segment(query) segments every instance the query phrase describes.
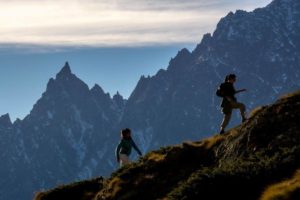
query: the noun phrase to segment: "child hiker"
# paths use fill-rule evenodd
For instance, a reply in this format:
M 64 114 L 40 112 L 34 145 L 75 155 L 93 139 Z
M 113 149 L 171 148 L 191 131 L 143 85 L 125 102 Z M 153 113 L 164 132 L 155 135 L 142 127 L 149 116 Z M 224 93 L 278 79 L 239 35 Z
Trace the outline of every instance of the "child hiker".
M 142 155 L 141 151 L 138 148 L 131 137 L 131 130 L 127 128 L 121 131 L 121 138 L 122 138 L 116 149 L 116 152 L 115 152 L 117 160 L 121 167 L 125 165 L 130 163 L 129 157 L 131 153 L 132 147 L 135 149 L 140 156 Z

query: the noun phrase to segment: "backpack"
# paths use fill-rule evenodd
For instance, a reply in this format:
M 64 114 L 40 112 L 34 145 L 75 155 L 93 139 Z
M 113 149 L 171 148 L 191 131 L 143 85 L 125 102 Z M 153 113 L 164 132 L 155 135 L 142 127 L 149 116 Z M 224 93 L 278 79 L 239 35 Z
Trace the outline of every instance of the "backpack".
M 217 96 L 220 97 L 224 97 L 224 83 L 220 84 L 220 85 L 217 90 L 216 93 Z

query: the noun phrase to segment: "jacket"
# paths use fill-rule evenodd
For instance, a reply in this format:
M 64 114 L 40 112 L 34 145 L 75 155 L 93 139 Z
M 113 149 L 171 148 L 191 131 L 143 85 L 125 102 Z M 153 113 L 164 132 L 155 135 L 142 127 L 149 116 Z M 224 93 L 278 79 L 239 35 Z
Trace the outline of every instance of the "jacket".
M 221 88 L 222 92 L 223 90 L 224 96 L 222 100 L 221 107 L 225 107 L 230 103 L 229 99 L 233 101 L 236 101 L 236 99 L 234 95 L 235 95 L 236 91 L 232 83 L 228 82 L 226 82 L 221 85 Z
M 139 149 L 136 145 L 134 141 L 133 142 L 132 138 L 128 138 L 128 139 L 123 138 L 118 145 L 116 149 L 116 152 L 115 153 L 118 160 L 119 160 L 119 154 L 126 154 L 128 157 L 131 153 L 132 149 L 132 147 L 136 150 L 139 155 L 142 155 L 141 151 Z

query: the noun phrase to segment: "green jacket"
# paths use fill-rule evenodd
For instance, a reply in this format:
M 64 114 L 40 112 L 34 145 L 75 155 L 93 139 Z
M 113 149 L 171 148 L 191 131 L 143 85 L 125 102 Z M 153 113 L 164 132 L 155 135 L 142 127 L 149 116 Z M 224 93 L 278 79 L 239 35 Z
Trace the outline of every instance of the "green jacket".
M 122 139 L 118 145 L 116 149 L 116 152 L 115 153 L 118 160 L 119 160 L 119 154 L 126 154 L 128 157 L 131 153 L 132 149 L 132 147 L 136 150 L 139 155 L 143 155 L 142 154 L 141 152 L 132 139 L 133 138 L 128 138 L 130 139 Z

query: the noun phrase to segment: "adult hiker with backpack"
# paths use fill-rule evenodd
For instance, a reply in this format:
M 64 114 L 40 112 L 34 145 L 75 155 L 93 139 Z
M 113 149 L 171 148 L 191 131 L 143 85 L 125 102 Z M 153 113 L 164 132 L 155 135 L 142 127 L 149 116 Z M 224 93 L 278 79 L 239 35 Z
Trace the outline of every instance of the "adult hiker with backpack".
M 245 113 L 246 109 L 245 105 L 242 103 L 238 102 L 236 98 L 235 99 L 235 94 L 246 91 L 246 89 L 236 90 L 235 91 L 234 84 L 236 81 L 236 75 L 234 74 L 230 74 L 226 76 L 225 81 L 225 82 L 220 85 L 216 93 L 217 95 L 218 96 L 224 98 L 222 99 L 221 108 L 222 106 L 223 119 L 220 128 L 220 134 L 223 134 L 225 131 L 225 129 L 229 122 L 232 114 L 232 110 L 235 109 L 239 109 L 242 119 L 243 123 L 246 119 Z
M 142 154 L 138 147 L 136 145 L 131 136 L 131 130 L 127 128 L 122 130 L 121 131 L 121 140 L 116 149 L 115 155 L 116 153 L 117 162 L 121 164 L 120 165 L 121 167 L 125 165 L 130 163 L 129 157 L 131 153 L 132 147 L 136 150 L 139 155 L 142 156 Z

